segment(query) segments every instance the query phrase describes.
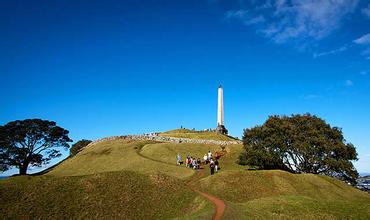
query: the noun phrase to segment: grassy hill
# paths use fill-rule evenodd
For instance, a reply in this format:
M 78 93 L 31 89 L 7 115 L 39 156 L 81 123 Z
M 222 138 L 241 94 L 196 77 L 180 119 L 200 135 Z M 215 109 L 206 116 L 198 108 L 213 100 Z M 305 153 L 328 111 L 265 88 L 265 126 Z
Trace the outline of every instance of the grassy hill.
M 210 131 L 195 131 L 187 129 L 175 129 L 177 130 L 166 131 L 168 132 L 159 133 L 159 136 L 175 137 L 180 138 L 202 139 L 210 140 L 229 141 L 235 141 L 236 139 L 231 137 L 214 132 Z
M 293 218 L 298 216 L 305 219 L 319 218 L 332 219 L 368 219 L 370 216 L 370 195 L 356 189 L 336 179 L 324 176 L 309 174 L 293 174 L 283 171 L 278 170 L 262 171 L 248 171 L 244 167 L 237 164 L 237 159 L 242 149 L 242 145 L 230 145 L 225 149 L 229 152 L 220 161 L 221 171 L 216 175 L 210 176 L 208 167 L 206 167 L 206 177 L 201 180 L 199 185 L 201 190 L 216 196 L 224 200 L 227 204 L 225 215 L 225 219 L 235 219 L 258 218 L 270 219 L 273 218 Z M 161 161 L 165 163 L 175 163 L 175 156 L 178 152 L 184 156 L 189 154 L 196 157 L 200 157 L 209 150 L 213 152 L 221 150 L 219 146 L 212 145 L 178 144 L 158 143 L 145 145 L 141 150 L 141 154 Z
M 202 197 L 189 189 L 186 184 L 196 172 L 175 164 L 177 152 L 184 158 L 188 155 L 201 157 L 210 150 L 213 152 L 222 150 L 219 145 L 161 143 L 145 141 L 111 140 L 101 142 L 88 147 L 72 158 L 66 160 L 46 174 L 41 176 L 15 177 L 0 181 L 0 194 L 1 198 L 0 211 L 10 217 L 83 218 L 108 218 L 145 219 L 149 218 L 160 219 L 210 219 L 213 214 L 213 205 Z M 291 218 L 370 219 L 370 195 L 356 189 L 332 178 L 321 176 L 305 174 L 294 175 L 283 171 L 249 171 L 236 163 L 242 149 L 242 145 L 230 145 L 225 148 L 228 153 L 220 160 L 221 171 L 210 177 L 208 167 L 204 167 L 206 174 L 195 187 L 218 197 L 226 202 L 225 219 L 268 218 Z M 185 135 L 194 134 L 184 131 Z
M 114 171 L 126 170 L 139 172 L 141 173 L 148 174 L 160 172 L 164 174 L 182 179 L 188 178 L 195 173 L 193 170 L 183 169 L 175 165 L 175 163 L 171 166 L 169 165 L 163 166 L 163 164 L 143 157 L 138 154 L 142 147 L 148 144 L 154 143 L 156 142 L 151 142 L 139 141 L 139 142 L 123 140 L 116 140 L 112 141 L 105 141 L 92 146 L 88 147 L 76 155 L 76 156 L 65 161 L 45 175 L 62 176 L 73 176 L 93 174 Z
M 236 218 L 240 219 L 247 218 L 291 218 L 295 216 L 299 216 L 306 219 L 318 218 L 333 219 L 368 219 L 370 216 L 370 195 L 349 186 L 338 180 L 328 177 L 310 174 L 293 174 L 286 172 L 277 170 L 267 171 L 230 171 L 228 170 L 217 175 L 208 177 L 201 180 L 201 188 L 217 196 L 227 202 L 228 207 L 225 214 L 226 218 Z
M 133 219 L 144 219 L 153 218 L 160 219 L 175 218 L 179 216 L 186 216 L 190 213 L 195 217 L 207 216 L 211 212 L 212 208 L 205 200 L 194 193 L 185 186 L 184 182 L 172 177 L 159 174 L 145 175 L 130 171 L 116 171 L 84 176 L 51 177 L 53 176 L 18 177 L 2 180 L 0 186 L 0 194 L 2 198 L 0 208 L 3 217 L 16 219 L 21 217 L 34 218 L 70 219 L 79 218 L 106 218 Z
M 143 146 L 152 142 L 138 142 L 121 140 L 105 141 L 89 147 L 80 152 L 76 156 L 65 161 L 46 174 L 40 176 L 14 177 L 0 181 L 0 194 L 2 201 L 7 200 L 0 204 L 0 209 L 10 217 L 18 217 L 27 216 L 31 217 L 64 218 L 70 217 L 83 218 L 92 218 L 109 217 L 131 219 L 141 219 L 150 217 L 157 219 L 177 218 L 186 219 L 210 218 L 213 213 L 212 204 L 202 197 L 188 189 L 182 179 L 187 179 L 194 174 L 193 170 L 183 168 L 175 165 L 165 164 L 140 156 L 139 152 Z

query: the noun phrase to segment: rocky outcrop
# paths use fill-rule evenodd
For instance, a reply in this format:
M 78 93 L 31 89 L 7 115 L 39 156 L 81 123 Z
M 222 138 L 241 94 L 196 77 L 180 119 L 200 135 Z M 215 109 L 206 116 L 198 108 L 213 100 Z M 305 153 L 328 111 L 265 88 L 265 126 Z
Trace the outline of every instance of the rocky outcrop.
M 231 145 L 242 144 L 242 142 L 238 140 L 232 141 L 227 141 L 209 140 L 201 139 L 181 138 L 171 137 L 159 136 L 155 134 L 156 135 L 134 135 L 118 136 L 114 136 L 100 139 L 95 141 L 91 143 L 86 147 L 91 146 L 104 141 L 117 140 L 125 140 L 146 141 L 152 141 L 168 143 L 184 143 L 203 144 L 226 145 Z

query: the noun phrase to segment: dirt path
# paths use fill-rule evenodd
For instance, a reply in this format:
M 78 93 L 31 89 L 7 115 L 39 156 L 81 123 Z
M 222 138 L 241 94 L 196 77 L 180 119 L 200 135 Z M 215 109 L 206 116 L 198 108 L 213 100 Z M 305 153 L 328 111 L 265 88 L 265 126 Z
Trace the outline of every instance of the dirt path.
M 224 201 L 216 197 L 205 192 L 199 191 L 196 187 L 196 183 L 205 175 L 204 173 L 205 171 L 203 167 L 202 169 L 196 170 L 196 174 L 194 174 L 190 180 L 186 183 L 189 188 L 193 191 L 201 195 L 210 201 L 214 204 L 216 209 L 214 214 L 213 216 L 213 220 L 221 220 L 222 217 L 226 207 Z M 156 160 L 147 156 L 146 156 L 141 153 L 141 149 L 147 145 L 143 145 L 140 149 L 137 150 L 138 155 L 139 155 L 144 158 L 161 163 L 163 163 L 168 164 L 174 166 L 178 166 L 176 165 L 171 163 L 167 163 L 159 160 Z
M 213 220 L 220 220 L 222 217 L 226 207 L 224 201 L 216 197 L 205 192 L 203 192 L 195 188 L 195 184 L 204 176 L 204 169 L 199 169 L 201 170 L 197 170 L 195 175 L 194 176 L 191 180 L 187 182 L 188 187 L 193 191 L 196 192 L 204 197 L 210 201 L 214 204 L 216 209 L 213 218 Z

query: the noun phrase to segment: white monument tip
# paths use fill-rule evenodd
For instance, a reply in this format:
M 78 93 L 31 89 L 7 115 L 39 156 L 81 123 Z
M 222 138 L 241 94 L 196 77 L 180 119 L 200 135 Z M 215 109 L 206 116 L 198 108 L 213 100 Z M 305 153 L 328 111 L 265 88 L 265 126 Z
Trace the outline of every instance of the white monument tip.
M 217 120 L 217 126 L 216 131 L 223 134 L 227 134 L 228 132 L 224 125 L 224 106 L 223 93 L 223 89 L 221 83 L 218 89 L 218 103 Z

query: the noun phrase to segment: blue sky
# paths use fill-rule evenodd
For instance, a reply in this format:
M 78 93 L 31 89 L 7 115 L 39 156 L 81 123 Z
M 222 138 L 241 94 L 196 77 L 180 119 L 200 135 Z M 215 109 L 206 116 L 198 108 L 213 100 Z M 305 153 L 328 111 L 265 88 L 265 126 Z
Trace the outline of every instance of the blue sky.
M 71 139 L 96 139 L 109 136 L 171 130 L 182 126 L 189 128 L 203 129 L 216 127 L 217 89 L 221 82 L 224 87 L 225 111 L 225 123 L 231 135 L 241 137 L 243 129 L 262 124 L 269 115 L 277 114 L 310 113 L 318 115 L 334 126 L 342 127 L 346 139 L 356 146 L 360 159 L 355 164 L 360 172 L 370 173 L 370 2 L 350 0 L 326 1 L 311 0 L 291 1 L 220 1 L 216 0 L 202 1 L 109 1 L 66 1 L 24 1 L 1 1 L 0 14 L 0 89 L 2 100 L 0 107 L 0 125 L 16 119 L 37 118 L 52 120 L 70 131 Z M 14 170 L 3 174 L 10 175 Z

